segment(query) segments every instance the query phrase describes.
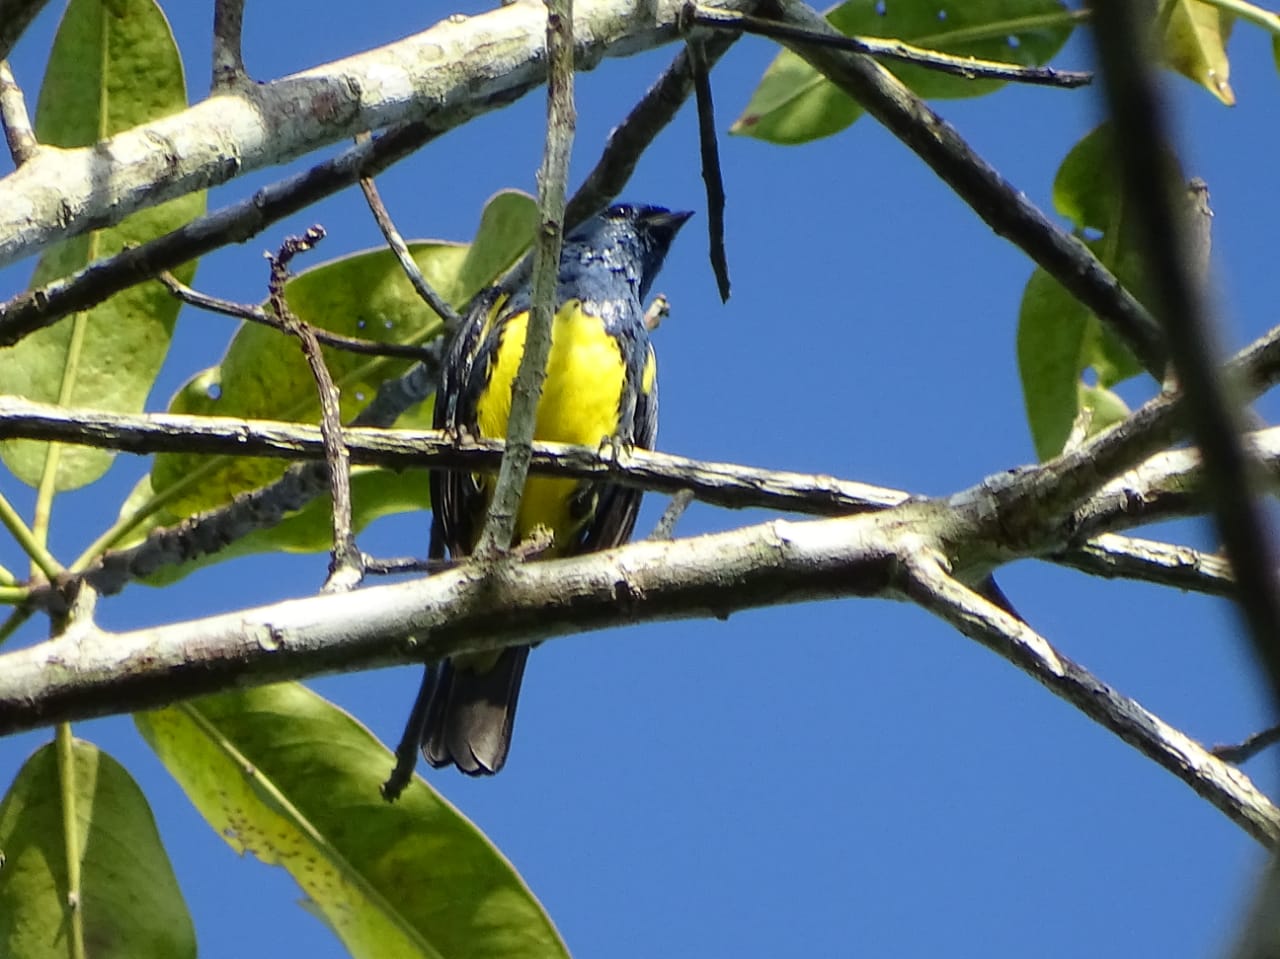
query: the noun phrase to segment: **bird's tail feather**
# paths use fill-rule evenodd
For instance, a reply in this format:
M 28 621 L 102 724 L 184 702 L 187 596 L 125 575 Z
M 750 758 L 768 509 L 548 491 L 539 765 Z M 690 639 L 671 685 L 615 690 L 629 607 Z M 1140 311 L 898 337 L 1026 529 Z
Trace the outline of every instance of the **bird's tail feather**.
M 462 772 L 474 776 L 491 775 L 501 770 L 509 751 L 517 702 L 529 647 L 504 649 L 491 663 L 485 661 L 482 668 L 469 657 L 460 657 L 461 661 L 447 660 L 431 670 L 423 682 L 432 684 L 421 744 L 422 754 L 430 765 L 437 768 L 453 764 Z

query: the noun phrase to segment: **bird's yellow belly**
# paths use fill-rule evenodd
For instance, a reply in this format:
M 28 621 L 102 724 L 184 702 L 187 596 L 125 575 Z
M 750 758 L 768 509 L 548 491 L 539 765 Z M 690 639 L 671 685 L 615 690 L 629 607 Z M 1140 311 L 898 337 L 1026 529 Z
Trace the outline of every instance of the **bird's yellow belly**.
M 535 427 L 535 439 L 595 447 L 619 432 L 619 408 L 627 370 L 618 342 L 605 331 L 603 321 L 584 312 L 576 299 L 563 304 L 553 322 L 552 345 Z M 538 526 L 546 527 L 554 535 L 553 554 L 561 552 L 587 517 L 572 515 L 571 500 L 579 485 L 576 480 L 533 477 L 526 484 L 517 520 L 516 540 L 527 538 Z M 480 435 L 495 438 L 505 437 L 511 404 L 511 390 L 522 354 L 527 328 L 527 313 L 508 320 L 493 365 L 490 384 L 476 407 Z M 485 480 L 491 487 L 492 476 Z

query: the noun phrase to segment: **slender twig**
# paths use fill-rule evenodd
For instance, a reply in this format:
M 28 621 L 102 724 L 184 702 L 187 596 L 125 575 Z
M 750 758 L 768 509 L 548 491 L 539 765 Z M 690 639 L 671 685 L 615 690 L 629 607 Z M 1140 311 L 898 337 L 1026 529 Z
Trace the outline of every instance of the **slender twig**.
M 1222 557 L 1189 547 L 1108 533 L 1104 533 L 1054 556 L 1056 562 L 1096 576 L 1134 580 L 1212 595 L 1231 596 L 1235 594 L 1236 584 L 1229 565 Z
M 1216 745 L 1209 751 L 1223 761 L 1238 765 L 1248 760 L 1266 748 L 1280 741 L 1280 726 L 1274 726 L 1253 734 L 1240 743 L 1232 745 Z
M 429 284 L 410 252 L 406 243 L 391 218 L 372 178 L 363 176 L 359 182 L 368 205 L 383 235 L 409 281 L 419 296 L 443 321 L 448 331 L 456 330 L 462 324 L 462 317 Z M 357 136 L 357 143 L 367 140 L 371 136 L 367 133 Z
M 36 153 L 39 148 L 27 110 L 23 93 L 14 76 L 8 60 L 0 59 L 0 121 L 14 165 L 20 167 Z
M 552 322 L 556 309 L 560 253 L 562 247 L 568 167 L 576 121 L 574 107 L 573 0 L 547 0 L 546 54 L 548 62 L 548 119 L 544 157 L 538 178 L 541 225 L 534 251 L 531 302 L 522 359 L 513 385 L 505 451 L 487 517 L 474 552 L 482 560 L 491 560 L 511 547 L 531 455 L 536 416 L 551 345 Z
M 242 52 L 242 39 L 244 0 L 215 0 L 214 9 L 213 44 L 211 87 L 213 91 L 235 86 L 245 81 L 246 75 Z
M 362 557 L 353 535 L 350 475 L 350 454 L 343 435 L 339 391 L 325 363 L 321 347 L 311 326 L 298 318 L 288 306 L 285 293 L 289 264 L 297 254 L 312 249 L 325 235 L 323 229 L 314 225 L 304 236 L 286 238 L 276 256 L 270 258 L 269 302 L 277 317 L 286 330 L 298 339 L 316 385 L 321 407 L 321 426 L 332 501 L 333 544 L 328 577 L 324 588 L 326 592 L 349 589 L 358 584 L 363 575 Z
M 825 32 L 817 32 L 731 10 L 724 10 L 694 5 L 690 20 L 699 25 L 735 30 L 775 39 L 828 47 L 911 64 L 968 79 L 984 79 L 1068 88 L 1074 88 L 1089 84 L 1093 78 L 1091 73 L 1032 66 L 953 55 L 914 46 L 899 40 L 856 36 L 834 36 Z
M 123 517 L 88 546 L 71 567 L 73 573 L 93 581 L 101 593 L 117 592 L 128 580 L 147 576 L 161 568 L 214 553 L 251 532 L 276 526 L 288 513 L 301 509 L 316 497 L 328 491 L 328 472 L 323 463 L 305 463 L 292 466 L 275 482 L 240 495 L 225 505 L 188 518 L 174 527 L 161 527 L 149 530 L 144 541 L 127 550 L 110 549 L 150 514 L 140 510 Z M 434 390 L 439 378 L 439 353 L 430 362 L 422 361 L 400 376 L 381 383 L 373 400 L 352 420 L 352 426 L 383 429 L 391 426 L 405 410 L 425 400 Z M 443 340 L 436 339 L 436 350 L 443 350 Z M 0 408 L 7 403 L 0 397 Z
M 621 123 L 610 134 L 599 160 L 567 205 L 565 215 L 565 229 L 570 230 L 607 205 L 622 191 L 634 170 L 639 158 L 653 140 L 669 123 L 693 91 L 693 78 L 688 47 L 682 50 Z M 718 33 L 703 40 L 703 53 L 708 69 L 722 57 L 737 39 L 732 34 Z
M 456 565 L 456 561 L 449 559 L 436 560 L 417 557 L 397 557 L 383 558 L 373 557 L 366 554 L 363 560 L 365 572 L 371 575 L 392 575 L 422 573 L 436 573 Z
M 649 538 L 655 540 L 669 540 L 673 538 L 675 526 L 695 497 L 694 491 L 687 489 L 683 489 L 676 492 L 672 497 Z
M 283 326 L 273 314 L 257 306 L 238 303 L 206 294 L 189 287 L 167 271 L 162 271 L 156 278 L 174 297 L 187 304 L 206 311 L 241 319 L 283 331 Z M 429 349 L 419 346 L 375 341 L 338 334 L 321 328 L 312 327 L 316 339 L 322 344 L 340 350 L 357 354 L 394 357 L 421 360 Z
M 905 556 L 905 590 L 910 599 L 1010 662 L 1183 781 L 1272 851 L 1280 847 L 1280 811 L 1241 773 L 1207 752 L 1204 748 L 1052 648 L 1049 643 L 1026 624 L 950 577 L 936 555 L 925 550 Z
M 49 0 L 0 0 L 0 60 L 7 59 L 12 49 L 34 18 Z
M 49 552 L 44 543 L 24 521 L 19 513 L 4 495 L 0 492 L 0 522 L 35 565 L 50 581 L 55 580 L 63 571 L 63 567 L 53 555 Z
M 1157 380 L 1163 379 L 1167 355 L 1161 329 L 1148 312 L 1080 240 L 1058 226 L 986 162 L 945 121 L 874 60 L 860 54 L 784 40 L 791 49 L 851 97 L 926 162 L 997 233 L 1008 238 L 1116 332 Z M 765 0 L 763 6 L 775 19 L 822 35 L 841 36 L 823 18 L 800 0 Z
M 1131 0 L 1112 0 L 1095 6 L 1093 31 L 1116 136 L 1117 159 L 1152 283 L 1152 297 L 1165 328 L 1173 367 L 1188 402 L 1184 404 L 1192 436 L 1203 456 L 1209 495 L 1224 547 L 1238 581 L 1237 597 L 1252 635 L 1253 646 L 1269 673 L 1274 696 L 1280 701 L 1280 591 L 1277 587 L 1276 551 L 1267 519 L 1253 492 L 1250 461 L 1240 440 L 1241 426 L 1236 396 L 1220 374 L 1221 347 L 1208 319 L 1206 292 L 1190 267 L 1185 239 L 1169 183 L 1166 152 L 1170 139 L 1164 105 L 1151 70 L 1147 23 Z
M 705 185 L 708 209 L 708 231 L 710 260 L 722 301 L 727 301 L 731 293 L 724 236 L 725 193 L 719 157 L 709 68 L 702 47 L 702 39 L 691 35 L 686 41 L 694 83 L 697 105 L 702 178 Z
M 410 124 L 389 131 L 368 144 L 358 144 L 329 160 L 256 191 L 253 196 L 196 219 L 171 232 L 97 262 L 41 288 L 21 293 L 0 305 L 0 347 L 13 345 L 25 336 L 74 313 L 86 310 L 120 291 L 228 244 L 246 241 L 274 223 L 357 181 L 362 176 L 371 175 L 405 157 L 435 137 L 440 131 L 423 124 Z

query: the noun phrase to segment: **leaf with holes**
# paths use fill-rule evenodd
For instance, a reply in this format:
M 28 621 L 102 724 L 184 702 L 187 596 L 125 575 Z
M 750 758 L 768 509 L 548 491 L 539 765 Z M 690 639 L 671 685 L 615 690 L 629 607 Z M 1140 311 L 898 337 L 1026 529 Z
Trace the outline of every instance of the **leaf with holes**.
M 350 716 L 300 685 L 290 683 L 210 697 L 135 717 L 142 734 L 211 826 L 238 852 L 250 851 L 263 862 L 287 869 L 308 897 L 303 905 L 329 925 L 352 956 L 476 959 L 566 959 L 566 949 L 550 920 L 513 868 L 476 828 L 417 776 L 394 805 L 382 800 L 378 787 L 393 765 L 391 753 Z

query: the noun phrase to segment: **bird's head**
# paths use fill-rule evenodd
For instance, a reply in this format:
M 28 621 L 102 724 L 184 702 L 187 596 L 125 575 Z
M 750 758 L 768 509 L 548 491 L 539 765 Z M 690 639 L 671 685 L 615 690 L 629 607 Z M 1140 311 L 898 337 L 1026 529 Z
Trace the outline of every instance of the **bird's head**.
M 693 215 L 691 211 L 672 211 L 656 206 L 636 204 L 617 204 L 594 216 L 572 231 L 566 239 L 563 261 L 577 260 L 584 265 L 599 264 L 625 272 L 635 285 L 638 298 L 643 301 L 662 266 L 671 244 L 682 225 Z

